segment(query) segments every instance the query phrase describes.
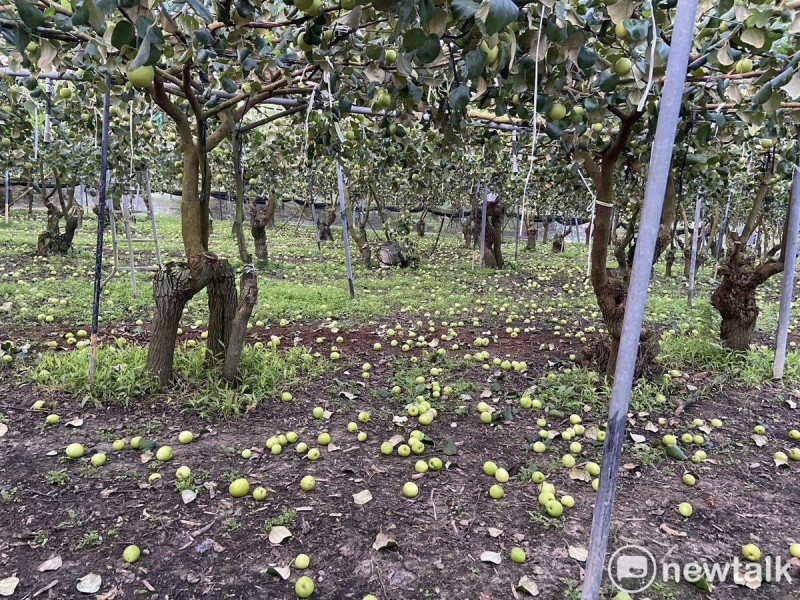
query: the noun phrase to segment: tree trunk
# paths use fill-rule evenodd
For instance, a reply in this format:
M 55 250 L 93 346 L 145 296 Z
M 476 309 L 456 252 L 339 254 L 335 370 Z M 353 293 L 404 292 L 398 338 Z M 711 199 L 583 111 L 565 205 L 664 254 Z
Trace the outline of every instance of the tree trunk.
M 526 247 L 530 250 L 535 250 L 538 233 L 538 227 L 535 220 L 535 216 L 529 212 L 526 216 L 525 223 L 527 242 Z
M 473 223 L 472 218 L 464 220 L 462 224 L 462 233 L 464 241 L 464 247 L 469 249 L 472 245 Z
M 230 382 L 235 381 L 237 377 L 247 326 L 258 297 L 257 276 L 252 266 L 247 266 L 243 271 L 240 282 L 240 299 L 234 315 L 229 325 L 229 336 L 223 366 L 223 378 Z
M 151 335 L 146 366 L 148 372 L 157 377 L 161 386 L 165 386 L 171 381 L 173 374 L 173 366 L 177 332 L 183 309 L 188 301 L 206 286 L 213 273 L 213 266 L 217 259 L 213 253 L 204 253 L 190 257 L 189 263 L 170 262 L 155 273 L 153 281 L 154 312 L 151 330 Z
M 424 237 L 426 228 L 426 217 L 428 212 L 428 208 L 424 208 L 419 219 L 417 221 L 415 225 L 416 232 L 419 237 Z
M 268 247 L 266 237 L 266 228 L 270 218 L 270 203 L 272 207 L 272 213 L 274 216 L 275 202 L 271 198 L 266 205 L 257 205 L 254 198 L 251 204 L 251 234 L 253 238 L 255 247 L 255 254 L 258 259 L 264 263 L 268 263 Z
M 252 263 L 252 257 L 248 250 L 243 230 L 244 214 L 244 179 L 241 156 L 241 134 L 237 131 L 232 137 L 232 153 L 234 161 L 235 201 L 235 215 L 232 227 L 232 232 L 236 239 L 239 257 L 244 264 L 248 264 Z
M 214 266 L 213 274 L 209 282 L 207 291 L 208 295 L 209 323 L 206 358 L 209 365 L 213 365 L 221 361 L 229 344 L 231 322 L 237 309 L 237 296 L 235 274 L 234 270 L 227 260 L 219 260 Z
M 543 238 L 542 242 L 546 244 L 548 240 L 548 235 L 550 223 L 548 217 L 546 216 L 544 217 L 543 226 Z
M 569 234 L 571 230 L 571 227 L 566 229 L 562 232 L 553 236 L 552 247 L 552 253 L 562 253 L 565 248 L 565 239 Z
M 333 241 L 333 237 L 331 229 L 331 225 L 335 222 L 336 216 L 336 211 L 335 206 L 327 210 L 327 219 L 318 218 L 317 225 L 319 232 L 319 237 L 320 241 Z

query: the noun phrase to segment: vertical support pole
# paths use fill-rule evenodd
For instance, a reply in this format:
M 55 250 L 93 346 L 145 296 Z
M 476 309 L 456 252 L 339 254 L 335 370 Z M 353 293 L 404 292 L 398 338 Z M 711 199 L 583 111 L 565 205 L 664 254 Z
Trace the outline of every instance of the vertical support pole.
M 515 262 L 517 259 L 518 251 L 519 239 L 521 235 L 522 225 L 522 206 L 517 212 L 517 225 L 515 228 L 515 247 L 514 256 Z
M 38 160 L 39 135 L 38 114 L 38 103 L 34 103 L 34 143 L 33 147 L 34 151 L 34 160 Z
M 512 132 L 512 173 L 516 174 L 519 172 L 518 159 L 518 148 L 517 131 L 515 128 Z
M 352 267 L 350 243 L 349 233 L 347 219 L 347 211 L 346 206 L 343 173 L 339 162 L 337 159 L 336 164 L 337 181 L 339 197 L 340 211 L 342 222 L 343 237 L 345 250 L 346 264 L 350 298 L 354 299 L 355 295 L 354 284 L 354 280 Z
M 103 104 L 100 179 L 98 203 L 98 227 L 97 231 L 93 299 L 93 305 L 91 325 L 90 352 L 90 357 L 88 377 L 89 385 L 93 384 L 96 365 L 97 351 L 97 344 L 101 282 L 104 220 L 105 213 L 108 165 L 109 130 L 110 110 L 110 94 L 111 80 L 107 78 Z
M 660 105 L 661 109 L 655 133 L 630 283 L 624 316 L 619 350 L 609 411 L 608 424 L 598 491 L 596 498 L 591 531 L 591 537 L 581 600 L 598 600 L 605 568 L 608 541 L 632 385 L 655 246 L 679 117 L 679 112 L 686 79 L 688 60 L 694 35 L 694 23 L 698 0 L 678 0 L 669 57 Z
M 8 225 L 9 223 L 10 197 L 10 189 L 9 170 L 5 169 L 4 186 L 5 208 L 4 212 L 5 216 L 5 224 Z
M 318 249 L 318 251 L 321 251 L 321 245 L 320 234 L 317 222 L 317 218 L 315 209 L 314 205 L 313 190 L 313 174 L 310 174 L 307 183 L 307 187 L 310 204 L 313 225 L 315 233 L 315 238 Z
M 49 78 L 46 83 L 45 102 L 45 108 L 46 106 L 43 140 L 46 144 L 51 141 L 51 113 L 52 91 L 52 82 Z
M 482 269 L 484 266 L 485 239 L 486 235 L 487 213 L 488 207 L 488 185 L 484 185 L 483 190 L 483 199 L 482 222 L 481 227 L 480 250 L 479 265 Z
M 156 220 L 155 217 L 155 209 L 151 192 L 150 173 L 149 169 L 145 169 L 145 184 L 149 210 L 154 242 L 156 256 L 159 268 L 163 269 L 163 264 L 160 249 L 160 245 Z
M 696 202 L 693 226 L 692 245 L 690 263 L 689 283 L 687 304 L 690 309 L 692 307 L 695 288 L 696 272 L 699 235 L 699 227 L 700 219 L 702 194 L 698 193 Z
M 798 230 L 800 226 L 800 169 L 795 165 L 793 172 L 790 206 L 787 217 L 788 222 L 786 232 L 787 237 L 781 257 L 784 263 L 784 267 L 775 351 L 775 357 L 773 367 L 773 379 L 779 379 L 783 378 L 789 322 L 794 286 L 794 276 L 798 243 Z
M 138 292 L 137 287 L 135 258 L 134 254 L 131 229 L 130 206 L 129 207 L 130 198 L 133 198 L 133 190 L 130 188 L 128 197 L 123 197 L 121 202 L 129 257 L 129 268 L 132 292 L 132 297 L 137 298 Z

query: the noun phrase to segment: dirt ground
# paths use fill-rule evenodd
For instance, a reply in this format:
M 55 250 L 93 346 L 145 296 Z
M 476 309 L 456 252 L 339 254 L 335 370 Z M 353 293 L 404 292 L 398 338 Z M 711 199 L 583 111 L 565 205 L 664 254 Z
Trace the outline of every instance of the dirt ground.
M 0 490 L 6 491 L 0 509 L 0 579 L 15 576 L 20 580 L 12 598 L 92 598 L 76 589 L 79 579 L 91 573 L 101 576 L 96 598 L 295 598 L 294 583 L 302 574 L 315 580 L 314 599 L 429 598 L 484 600 L 525 597 L 517 584 L 527 575 L 543 598 L 578 598 L 595 494 L 589 482 L 573 478 L 560 461 L 569 443 L 557 439 L 544 455 L 529 450 L 542 410 L 517 410 L 518 395 L 548 372 L 563 365 L 583 344 L 546 333 L 523 334 L 515 340 L 500 334 L 491 354 L 529 362 L 525 374 L 458 365 L 435 378 L 444 386 L 457 381 L 472 384 L 472 393 L 445 401 L 437 419 L 426 427 L 392 418 L 403 414 L 402 405 L 370 392 L 393 386 L 402 351 L 386 345 L 385 324 L 341 330 L 343 360 L 334 373 L 293 388 L 292 402 L 264 401 L 243 420 L 206 422 L 183 410 L 182 398 L 165 395 L 134 401 L 134 411 L 115 406 L 98 407 L 62 392 L 44 390 L 27 382 L 21 367 L 0 370 L 0 410 L 9 429 L 0 440 Z M 787 431 L 798 426 L 797 393 L 781 389 L 742 390 L 715 380 L 708 373 L 690 373 L 672 398 L 684 410 L 631 414 L 629 432 L 646 438 L 626 445 L 610 549 L 630 543 L 646 546 L 659 560 L 730 561 L 746 543 L 757 543 L 764 554 L 789 559 L 788 544 L 800 541 L 798 463 L 776 467 L 771 454 L 791 446 Z M 690 432 L 694 418 L 724 420 L 722 429 L 709 429 L 706 444 L 709 460 L 701 464 L 670 460 L 659 445 L 662 434 Z M 794 583 L 764 583 L 754 590 L 729 580 L 715 588 L 711 598 L 800 599 L 800 561 L 794 561 Z M 328 431 L 333 441 L 316 463 L 302 457 L 290 445 L 276 457 L 265 449 L 265 439 L 291 430 L 313 447 L 320 432 Z M 541 470 L 557 488 L 557 495 L 570 494 L 577 503 L 559 519 L 549 518 L 538 502 L 539 489 L 530 479 L 530 470 Z M 140 435 L 174 448 L 175 458 L 165 464 L 135 450 L 111 451 L 112 440 Z M 380 443 L 417 428 L 427 435 L 422 457 L 383 456 Z M 635 598 L 686 599 L 706 597 L 695 585 L 659 583 Z M 511 478 L 500 501 L 486 494 L 494 480 L 481 469 L 487 459 L 508 470 Z M 238 476 L 269 490 L 265 501 L 231 497 L 226 488 Z M 175 469 L 189 465 L 197 487 L 195 499 L 185 504 L 176 486 Z M 480 423 L 475 406 L 482 399 L 514 418 Z M 584 438 L 578 464 L 601 460 L 601 444 Z M 345 427 L 366 409 L 373 417 L 358 428 L 369 436 L 362 444 Z M 415 459 L 440 457 L 445 465 L 439 472 L 415 473 Z M 115 324 L 106 333 L 144 342 L 148 334 Z M 310 345 L 321 329 L 308 325 L 286 335 Z M 64 448 L 75 441 L 85 445 L 87 459 L 65 460 Z M 143 557 L 132 565 L 122 560 L 122 552 L 129 543 L 139 545 Z M 758 448 L 750 437 L 757 422 L 767 426 L 767 444 Z M 280 543 L 270 542 L 268 528 L 286 527 L 292 535 Z M 311 556 L 308 570 L 286 569 L 300 552 Z M 405 481 L 416 481 L 421 492 L 414 500 L 402 497 Z M 508 556 L 515 545 L 526 550 L 527 562 L 515 565 Z M 583 415 L 585 426 L 602 425 L 604 415 L 596 410 Z M 678 503 L 691 501 L 695 514 L 686 521 L 676 511 Z M 548 418 L 547 428 L 559 432 L 570 425 L 565 418 Z M 105 451 L 109 463 L 92 469 L 87 457 Z M 316 490 L 302 492 L 299 479 L 310 474 L 316 478 Z M 57 409 L 62 423 L 44 428 L 44 415 Z M 181 430 L 192 430 L 196 441 L 184 446 L 176 438 Z M 331 411 L 329 419 L 315 420 L 310 413 L 315 405 Z M 687 470 L 699 476 L 693 489 L 680 482 Z M 361 362 L 371 362 L 371 380 L 361 381 Z M 369 489 L 373 500 L 359 505 L 353 495 Z M 485 324 L 477 330 L 465 326 L 465 340 L 487 329 Z M 42 342 L 57 333 L 40 327 L 38 337 Z M 386 548 L 375 542 L 383 534 L 394 540 Z M 30 409 L 35 400 L 45 400 L 45 412 Z M 685 402 L 697 388 L 704 391 L 696 401 Z M 385 343 L 383 352 L 371 350 L 376 340 Z M 245 447 L 253 450 L 249 461 L 239 455 Z M 162 473 L 161 480 L 148 484 L 152 472 Z M 541 343 L 554 345 L 553 351 L 539 351 Z

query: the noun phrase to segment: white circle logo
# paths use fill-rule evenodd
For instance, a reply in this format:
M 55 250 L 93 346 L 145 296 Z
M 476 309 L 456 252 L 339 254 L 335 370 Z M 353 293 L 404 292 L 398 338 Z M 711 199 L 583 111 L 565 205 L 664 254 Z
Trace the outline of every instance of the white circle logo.
M 655 558 L 651 552 L 645 548 L 635 545 L 627 545 L 614 552 L 608 564 L 608 573 L 612 584 L 620 590 L 629 593 L 639 593 L 650 587 L 655 579 L 657 572 L 657 567 Z

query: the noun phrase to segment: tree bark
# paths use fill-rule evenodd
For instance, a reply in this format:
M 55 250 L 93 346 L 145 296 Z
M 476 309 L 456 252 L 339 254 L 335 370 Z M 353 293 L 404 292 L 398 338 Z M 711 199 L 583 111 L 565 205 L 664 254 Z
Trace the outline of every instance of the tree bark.
M 529 212 L 526 215 L 525 221 L 526 237 L 527 237 L 526 246 L 529 250 L 535 250 L 538 233 L 538 227 L 535 220 L 535 216 Z
M 232 232 L 236 240 L 240 260 L 245 264 L 252 264 L 252 256 L 248 251 L 243 228 L 244 216 L 244 177 L 241 156 L 241 133 L 237 131 L 232 136 L 232 152 L 233 158 L 235 189 L 235 215 L 232 226 Z M 226 118 L 232 119 L 232 116 L 226 111 L 227 115 Z
M 247 265 L 244 270 L 240 280 L 240 299 L 234 315 L 230 323 L 228 344 L 226 348 L 223 366 L 223 379 L 233 383 L 237 378 L 243 348 L 247 325 L 258 297 L 257 275 L 251 266 Z
M 155 273 L 153 282 L 154 312 L 151 331 L 151 336 L 146 366 L 148 372 L 157 377 L 161 386 L 167 385 L 173 377 L 173 368 L 177 331 L 183 309 L 188 301 L 207 285 L 213 273 L 213 265 L 218 259 L 213 253 L 201 253 L 190 258 L 188 263 L 169 262 L 161 269 Z
M 254 197 L 251 206 L 251 234 L 253 238 L 255 247 L 255 254 L 258 259 L 264 263 L 268 263 L 268 246 L 266 238 L 266 228 L 275 211 L 275 201 L 271 196 L 265 205 L 257 205 Z
M 227 260 L 220 260 L 215 263 L 212 276 L 208 283 L 208 296 L 209 322 L 206 359 L 209 366 L 221 361 L 229 344 L 230 326 L 238 304 L 234 269 Z

